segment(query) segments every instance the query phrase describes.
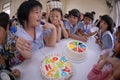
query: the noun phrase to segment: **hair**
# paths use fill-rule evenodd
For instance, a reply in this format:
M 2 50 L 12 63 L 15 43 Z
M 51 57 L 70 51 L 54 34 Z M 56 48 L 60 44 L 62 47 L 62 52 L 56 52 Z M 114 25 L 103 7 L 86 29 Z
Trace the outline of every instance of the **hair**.
M 93 17 L 92 13 L 88 12 L 87 11 L 84 15 L 84 17 L 88 17 L 89 18 L 93 21 L 94 18 Z
M 113 33 L 113 29 L 114 23 L 111 17 L 107 15 L 103 15 L 101 18 L 101 20 L 105 21 L 108 25 L 107 31 L 108 30 L 112 33 Z
M 64 17 L 65 18 L 67 19 L 68 18 L 68 14 L 65 14 Z
M 70 10 L 68 15 L 71 16 L 71 15 L 79 18 L 78 19 L 80 18 L 80 11 L 77 9 L 72 9 L 71 12 Z
M 93 16 L 94 15 L 97 13 L 94 11 L 91 12 Z
M 17 13 L 17 17 L 21 25 L 23 25 L 25 20 L 28 22 L 28 17 L 30 13 L 31 9 L 33 9 L 35 7 L 40 6 L 38 7 L 42 8 L 42 4 L 39 2 L 35 0 L 30 0 L 28 1 L 24 1 L 20 6 L 18 9 Z
M 62 18 L 63 18 L 63 14 L 61 9 L 59 8 L 54 8 L 50 11 L 53 12 L 54 11 L 58 11 L 60 13 L 61 17 Z M 48 22 L 51 23 L 50 17 L 49 16 Z
M 9 15 L 7 13 L 3 12 L 1 12 L 0 15 L 0 27 L 3 27 L 6 31 L 7 28 L 8 23 L 9 25 Z

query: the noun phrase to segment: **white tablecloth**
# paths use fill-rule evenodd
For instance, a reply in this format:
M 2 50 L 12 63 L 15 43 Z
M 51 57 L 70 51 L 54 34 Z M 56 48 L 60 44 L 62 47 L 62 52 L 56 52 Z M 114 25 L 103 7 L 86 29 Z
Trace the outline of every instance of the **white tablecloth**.
M 34 52 L 32 58 L 23 62 L 21 65 L 14 67 L 17 68 L 21 71 L 21 78 L 20 76 L 19 80 L 41 80 L 40 73 L 40 63 L 42 59 L 46 56 L 50 54 L 52 54 L 56 53 L 65 55 L 66 51 L 66 46 L 67 42 L 71 40 L 72 39 L 64 39 L 62 40 L 58 43 L 57 43 L 55 47 L 45 47 L 41 49 Z M 92 37 L 90 37 L 88 41 L 87 43 L 86 41 L 87 49 L 87 56 L 85 60 L 81 62 L 72 62 L 73 68 L 74 73 L 73 71 L 73 73 L 72 80 L 87 80 L 87 75 L 88 73 L 96 62 L 98 61 L 100 53 L 101 53 L 101 50 L 99 46 L 95 43 L 95 39 Z

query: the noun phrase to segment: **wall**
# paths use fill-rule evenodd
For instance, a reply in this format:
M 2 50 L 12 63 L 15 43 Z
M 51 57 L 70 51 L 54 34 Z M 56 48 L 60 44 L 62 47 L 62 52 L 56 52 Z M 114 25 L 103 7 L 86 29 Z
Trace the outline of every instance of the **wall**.
M 67 12 L 72 9 L 75 8 L 79 9 L 81 13 L 82 12 L 84 13 L 88 11 L 90 11 L 88 12 L 95 11 L 96 13 L 95 17 L 96 19 L 99 15 L 108 14 L 109 14 L 109 10 L 106 4 L 106 0 L 63 0 L 66 1 L 66 5 L 67 4 L 65 8 L 66 9 L 65 12 Z
M 95 18 L 96 18 L 100 15 L 107 14 L 109 14 L 109 10 L 107 6 L 105 1 L 107 0 L 61 0 L 63 5 L 63 13 L 66 13 L 70 10 L 74 8 L 76 8 L 80 10 L 80 12 L 86 13 L 84 12 L 91 11 L 89 12 L 94 11 L 96 12 Z M 10 14 L 11 17 L 16 14 L 18 8 L 20 4 L 24 1 L 26 0 L 11 0 L 12 1 L 11 4 L 11 16 Z M 43 11 L 46 11 L 46 2 L 49 0 L 38 0 L 42 3 L 43 7 Z M 10 0 L 2 0 L 1 0 L 0 4 L 0 10 L 0 12 L 2 8 L 1 7 L 2 7 L 1 4 L 5 3 L 6 2 Z

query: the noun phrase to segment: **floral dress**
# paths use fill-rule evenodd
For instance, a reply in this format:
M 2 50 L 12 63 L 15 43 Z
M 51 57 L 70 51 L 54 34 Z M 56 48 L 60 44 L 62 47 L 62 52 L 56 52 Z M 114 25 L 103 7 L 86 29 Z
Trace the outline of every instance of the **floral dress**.
M 1 55 L 5 58 L 7 66 L 8 67 L 12 67 L 21 63 L 25 60 L 24 59 L 19 53 L 16 49 L 16 40 L 18 37 L 12 33 L 8 32 L 5 45 L 1 45 L 0 50 L 0 55 Z

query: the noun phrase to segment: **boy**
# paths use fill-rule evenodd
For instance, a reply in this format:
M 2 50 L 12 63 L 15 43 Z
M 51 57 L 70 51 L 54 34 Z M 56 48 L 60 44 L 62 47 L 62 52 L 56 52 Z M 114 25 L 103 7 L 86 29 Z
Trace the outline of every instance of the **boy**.
M 92 27 L 93 15 L 91 13 L 87 12 L 88 13 L 85 13 L 84 17 L 83 22 L 80 23 L 80 27 L 81 25 L 80 30 L 77 31 L 81 34 L 81 35 L 89 37 L 95 34 L 96 32 L 97 34 L 97 31 L 93 32 L 90 31 L 93 26 Z

